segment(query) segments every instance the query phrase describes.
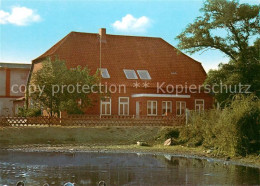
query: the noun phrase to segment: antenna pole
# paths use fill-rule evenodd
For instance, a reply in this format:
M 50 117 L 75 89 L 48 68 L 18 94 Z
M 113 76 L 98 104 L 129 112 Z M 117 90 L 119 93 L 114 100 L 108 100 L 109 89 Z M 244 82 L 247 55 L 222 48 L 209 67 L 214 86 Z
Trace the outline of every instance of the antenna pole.
M 99 35 L 100 47 L 99 46 L 100 50 L 99 52 L 100 56 L 99 55 L 100 60 L 99 62 L 100 64 L 99 65 L 100 69 L 99 67 L 100 75 L 100 86 L 99 84 L 100 88 L 100 92 L 102 87 L 101 84 L 101 80 L 102 76 L 101 65 L 102 65 L 101 60 L 102 55 L 101 54 L 102 50 L 101 35 Z M 103 105 L 100 105 L 100 118 L 101 118 L 102 106 Z M 102 103 L 102 99 L 100 102 L 100 104 Z

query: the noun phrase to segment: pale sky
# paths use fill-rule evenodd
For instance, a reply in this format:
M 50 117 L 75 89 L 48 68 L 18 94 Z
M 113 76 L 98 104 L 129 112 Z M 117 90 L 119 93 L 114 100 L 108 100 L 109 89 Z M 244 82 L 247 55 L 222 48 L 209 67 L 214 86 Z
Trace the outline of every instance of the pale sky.
M 193 22 L 196 17 L 200 14 L 199 10 L 202 6 L 203 0 L 142 0 L 138 1 L 122 0 L 100 0 L 96 1 L 88 0 L 85 1 L 81 0 L 8 0 L 0 1 L 0 62 L 22 62 L 29 63 L 47 50 L 71 31 L 75 31 L 93 33 L 97 33 L 99 28 L 103 27 L 107 28 L 107 34 L 134 35 L 160 37 L 176 47 L 179 42 L 174 38 L 183 31 L 188 24 Z M 207 72 L 211 68 L 215 69 L 220 62 L 227 62 L 228 58 L 221 52 L 209 50 L 203 53 L 199 52 L 190 56 L 202 64 Z M 260 0 L 244 0 L 240 3 L 259 4 Z

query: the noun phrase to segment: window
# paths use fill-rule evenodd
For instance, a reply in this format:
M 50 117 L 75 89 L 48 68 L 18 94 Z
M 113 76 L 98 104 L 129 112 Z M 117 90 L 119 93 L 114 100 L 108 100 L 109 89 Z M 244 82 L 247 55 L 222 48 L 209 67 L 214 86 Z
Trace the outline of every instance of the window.
M 134 70 L 128 70 L 124 69 L 124 73 L 125 73 L 127 79 L 138 79 L 137 75 Z
M 170 101 L 163 101 L 162 104 L 162 115 L 166 115 L 170 113 L 172 113 L 172 102 Z
M 147 115 L 157 115 L 157 101 L 147 101 Z
M 102 68 L 100 69 L 102 77 L 103 78 L 110 78 L 110 76 L 107 69 L 106 68 Z
M 146 70 L 137 70 L 138 76 L 139 74 L 140 79 L 149 80 L 151 79 L 149 72 Z
M 119 97 L 119 115 L 129 115 L 129 98 L 127 97 Z
M 101 101 L 101 115 L 111 115 L 111 98 L 106 98 L 102 100 Z
M 195 102 L 195 111 L 199 111 L 199 112 L 204 110 L 204 100 L 202 99 L 196 99 Z
M 181 115 L 185 114 L 186 106 L 186 102 L 182 101 L 177 101 L 176 104 L 176 115 Z

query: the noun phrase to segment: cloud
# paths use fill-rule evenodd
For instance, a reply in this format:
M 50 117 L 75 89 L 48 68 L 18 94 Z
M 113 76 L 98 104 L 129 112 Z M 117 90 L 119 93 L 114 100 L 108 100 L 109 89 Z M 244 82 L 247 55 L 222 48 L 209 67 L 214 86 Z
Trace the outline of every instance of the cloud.
M 10 13 L 2 10 L 0 10 L 0 24 L 12 24 L 20 26 L 25 26 L 33 22 L 37 22 L 41 20 L 40 14 L 39 16 L 34 10 L 33 10 L 26 7 L 13 7 Z
M 112 25 L 114 29 L 118 31 L 129 32 L 145 32 L 148 27 L 150 26 L 151 22 L 151 21 L 148 17 L 144 16 L 137 18 L 136 18 L 130 14 L 125 15 L 127 16 L 122 17 L 122 18 L 121 22 L 120 20 L 115 21 Z

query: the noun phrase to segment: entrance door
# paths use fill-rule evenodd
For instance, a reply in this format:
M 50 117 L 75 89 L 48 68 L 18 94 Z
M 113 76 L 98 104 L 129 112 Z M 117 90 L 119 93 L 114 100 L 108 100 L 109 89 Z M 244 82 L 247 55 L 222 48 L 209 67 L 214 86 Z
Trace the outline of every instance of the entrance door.
M 140 114 L 140 102 L 138 101 L 136 101 L 136 117 L 138 118 Z

